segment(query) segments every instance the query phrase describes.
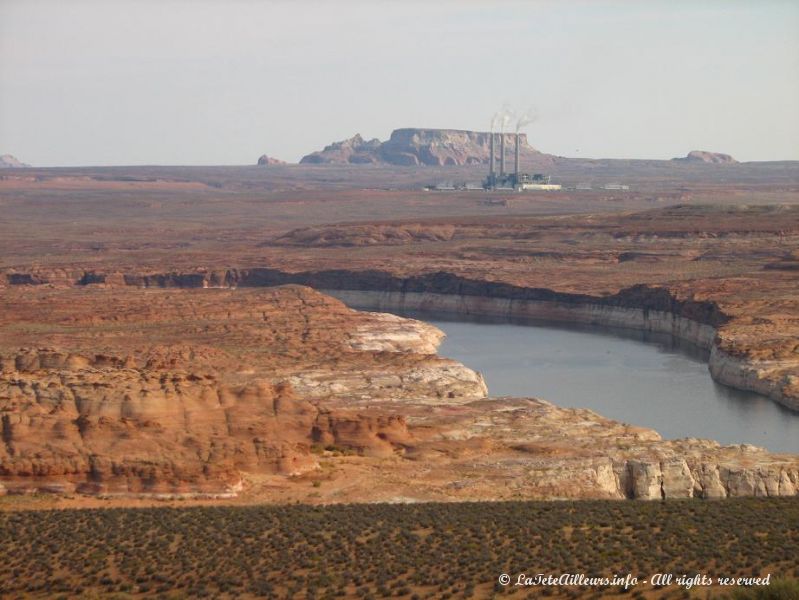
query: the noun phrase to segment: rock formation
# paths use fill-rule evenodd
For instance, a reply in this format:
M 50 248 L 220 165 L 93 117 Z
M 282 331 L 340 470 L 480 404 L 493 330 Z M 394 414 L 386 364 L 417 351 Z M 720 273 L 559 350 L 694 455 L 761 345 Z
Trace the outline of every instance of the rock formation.
M 407 166 L 443 166 L 488 164 L 490 153 L 490 133 L 464 130 L 404 128 L 393 131 L 388 141 L 382 142 L 376 139 L 365 142 L 359 134 L 345 141 L 335 143 L 322 150 L 305 156 L 300 162 L 311 164 L 361 164 L 365 163 Z M 553 157 L 541 153 L 529 145 L 526 134 L 520 134 L 520 157 L 523 162 L 551 163 Z M 507 165 L 510 170 L 512 164 L 515 140 L 515 134 L 504 133 Z M 496 140 L 496 156 L 499 161 L 500 137 L 497 133 Z
M 257 165 L 262 166 L 283 165 L 287 164 L 286 162 L 264 154 L 264 155 L 260 156 L 257 162 Z
M 323 150 L 314 152 L 305 156 L 300 160 L 300 164 L 367 164 L 380 162 L 379 153 L 381 142 L 376 138 L 368 141 L 364 140 L 359 133 L 350 138 L 339 142 L 335 142 L 327 146 Z
M 0 168 L 25 168 L 30 167 L 30 165 L 23 163 L 11 154 L 5 154 L 0 156 Z
M 728 154 L 717 153 L 706 151 L 695 150 L 690 152 L 684 157 L 680 157 L 672 159 L 674 161 L 693 163 L 726 164 L 738 163 L 738 161 Z
M 551 498 L 653 498 L 796 494 L 798 458 L 738 445 L 724 447 L 706 440 L 661 440 L 656 432 L 605 419 L 589 411 L 561 409 L 536 399 L 487 398 L 481 376 L 465 366 L 432 354 L 442 334 L 429 326 L 391 316 L 353 311 L 326 295 L 296 286 L 307 285 L 375 309 L 400 307 L 595 323 L 669 333 L 709 349 L 710 370 L 719 381 L 760 392 L 794 409 L 799 408 L 799 301 L 796 293 L 799 234 L 795 167 L 739 165 L 724 169 L 695 169 L 673 164 L 680 177 L 670 192 L 653 178 L 644 190 L 512 195 L 517 205 L 488 205 L 484 200 L 512 196 L 478 191 L 444 194 L 374 188 L 415 169 L 306 169 L 300 194 L 280 172 L 262 198 L 256 178 L 214 169 L 205 177 L 212 187 L 188 187 L 191 171 L 168 171 L 180 188 L 161 185 L 162 169 L 60 170 L 0 177 L 5 220 L 0 219 L 4 263 L 0 271 L 0 492 L 81 490 L 96 494 L 238 494 L 238 502 L 329 502 Z M 58 497 L 50 505 L 102 504 L 96 499 Z M 741 178 L 733 187 L 716 188 L 727 174 Z M 334 182 L 329 189 L 313 188 L 316 179 Z
M 189 291 L 126 294 L 98 290 L 88 296 L 76 290 L 70 303 L 51 312 L 52 290 L 26 297 L 5 293 L 0 326 L 4 332 L 0 357 L 0 480 L 6 491 L 75 491 L 99 494 L 209 494 L 217 496 L 235 493 L 243 473 L 301 474 L 318 466 L 310 448 L 319 442 L 373 457 L 401 451 L 409 436 L 404 419 L 374 409 L 367 414 L 356 408 L 362 400 L 464 402 L 486 396 L 483 378 L 460 364 L 434 356 L 443 333 L 428 324 L 389 315 L 356 312 L 308 288 L 287 287 L 254 292 L 215 290 L 201 296 Z M 30 348 L 39 338 L 25 325 L 44 320 L 58 330 L 59 348 Z M 324 407 L 338 398 L 344 401 L 335 406 Z
M 60 489 L 92 493 L 229 493 L 236 489 L 240 470 L 298 473 L 313 467 L 313 460 L 304 449 L 318 412 L 307 402 L 295 398 L 288 387 L 254 379 L 239 386 L 222 384 L 215 375 L 166 369 L 136 368 L 117 356 L 87 357 L 50 350 L 27 351 L 4 360 L 2 391 L 3 446 L 0 450 L 0 474 L 7 490 Z
M 3 493 L 53 492 L 119 496 L 243 496 L 256 499 L 303 498 L 307 477 L 326 477 L 326 501 L 390 501 L 396 498 L 460 500 L 569 497 L 638 498 L 796 495 L 799 484 L 799 459 L 747 446 L 723 446 L 704 440 L 662 441 L 656 432 L 612 421 L 587 410 L 562 409 L 537 399 L 489 399 L 481 376 L 463 365 L 434 354 L 443 334 L 432 325 L 392 315 L 354 311 L 322 293 L 294 285 L 256 289 L 206 289 L 54 288 L 11 286 L 0 298 L 0 483 Z M 713 311 L 687 302 L 680 310 L 714 321 Z M 38 346 L 44 331 L 53 347 Z
M 404 128 L 393 131 L 389 140 L 381 145 L 380 152 L 383 161 L 389 164 L 404 165 L 430 165 L 435 166 L 481 164 L 488 164 L 490 155 L 490 133 L 461 130 Z M 544 155 L 529 145 L 526 134 L 520 133 L 519 137 L 521 158 L 526 162 L 534 159 L 539 160 L 552 157 Z M 515 140 L 515 134 L 504 133 L 507 169 L 511 169 Z M 495 145 L 496 156 L 499 161 L 500 143 L 500 135 L 497 135 Z
M 351 304 L 378 310 L 414 309 L 456 314 L 477 314 L 507 318 L 529 318 L 552 321 L 579 322 L 671 334 L 709 351 L 710 374 L 721 383 L 767 396 L 791 409 L 799 411 L 799 363 L 794 320 L 784 312 L 794 310 L 795 288 L 790 280 L 783 283 L 786 298 L 775 305 L 768 319 L 752 319 L 745 303 L 731 311 L 695 292 L 696 282 L 683 286 L 636 285 L 599 295 L 470 278 L 445 271 L 403 276 L 376 269 L 357 270 L 337 269 L 293 272 L 258 267 L 249 269 L 199 270 L 189 273 L 132 273 L 54 270 L 6 271 L 5 281 L 12 286 L 37 285 L 102 285 L 158 288 L 264 287 L 291 284 L 306 285 L 329 293 Z M 346 225 L 296 230 L 279 239 L 285 246 L 320 247 L 327 250 L 339 247 L 410 244 L 414 241 L 439 242 L 475 234 L 479 240 L 487 231 L 435 226 L 395 225 Z M 520 240 L 530 233 L 502 226 L 501 236 Z M 601 260 L 599 264 L 626 262 L 618 252 Z M 308 373 L 309 382 L 319 377 Z M 583 262 L 597 262 L 593 256 Z
M 713 441 L 692 439 L 665 441 L 654 431 L 613 421 L 586 409 L 565 409 L 537 399 L 487 399 L 470 403 L 454 411 L 438 406 L 423 412 L 413 407 L 407 410 L 408 420 L 416 424 L 415 442 L 407 455 L 415 461 L 415 474 L 408 470 L 407 493 L 419 500 L 451 498 L 466 499 L 579 498 L 584 497 L 654 499 L 671 498 L 714 498 L 743 495 L 767 496 L 796 495 L 799 490 L 799 457 L 773 455 L 753 446 L 721 446 Z M 424 436 L 422 426 L 427 426 L 429 434 Z

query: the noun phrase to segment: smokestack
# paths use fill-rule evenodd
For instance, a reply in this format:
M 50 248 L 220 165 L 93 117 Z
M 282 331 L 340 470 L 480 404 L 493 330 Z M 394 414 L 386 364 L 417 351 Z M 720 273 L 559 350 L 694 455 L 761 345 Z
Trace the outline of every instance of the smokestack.
M 493 130 L 490 134 L 490 164 L 489 175 L 492 182 L 494 178 L 495 168 L 495 139 L 494 141 L 495 136 Z
M 500 135 L 501 136 L 500 141 L 500 175 L 503 176 L 505 175 L 505 135 L 503 131 Z
M 520 147 L 520 143 L 519 139 L 521 135 L 517 132 L 515 136 L 515 145 L 514 168 L 514 183 L 518 183 L 519 179 L 519 169 Z

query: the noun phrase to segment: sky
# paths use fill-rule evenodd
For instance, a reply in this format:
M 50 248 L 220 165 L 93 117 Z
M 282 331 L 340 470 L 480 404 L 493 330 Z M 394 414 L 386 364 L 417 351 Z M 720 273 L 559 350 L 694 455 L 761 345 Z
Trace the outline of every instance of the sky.
M 492 115 L 506 103 L 520 111 L 533 106 L 538 119 L 525 128 L 533 147 L 557 155 L 600 158 L 671 158 L 698 149 L 729 153 L 739 160 L 799 160 L 799 2 L 788 0 L 614 0 L 440 0 L 436 2 L 416 0 L 258 0 L 0 0 L 0 150 L 36 166 L 134 165 L 141 164 L 222 165 L 253 164 L 262 153 L 292 162 L 330 143 L 356 134 L 387 139 L 393 128 L 410 127 L 488 130 Z

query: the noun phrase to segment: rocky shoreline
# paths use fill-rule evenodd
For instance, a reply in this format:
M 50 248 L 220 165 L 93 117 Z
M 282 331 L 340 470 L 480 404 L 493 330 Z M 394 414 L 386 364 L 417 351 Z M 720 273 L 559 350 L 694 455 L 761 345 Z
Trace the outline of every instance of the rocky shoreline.
M 369 310 L 392 311 L 405 310 L 430 311 L 458 316 L 485 316 L 571 322 L 665 333 L 689 342 L 709 351 L 709 371 L 714 380 L 731 387 L 764 395 L 792 410 L 799 411 L 799 362 L 795 358 L 779 359 L 763 359 L 739 352 L 734 336 L 727 336 L 723 328 L 734 319 L 711 300 L 678 299 L 667 287 L 639 285 L 624 289 L 613 295 L 599 296 L 471 279 L 444 272 L 402 277 L 385 272 L 340 270 L 291 272 L 268 268 L 253 268 L 185 273 L 176 272 L 149 274 L 83 271 L 6 272 L 8 285 L 30 284 L 133 286 L 147 288 L 207 288 L 266 287 L 288 284 L 307 285 L 343 300 L 348 304 Z
M 719 347 L 716 328 L 673 313 L 643 308 L 620 307 L 597 304 L 574 304 L 550 301 L 518 300 L 435 294 L 391 292 L 386 293 L 357 290 L 320 290 L 353 306 L 361 309 L 394 312 L 414 311 L 456 316 L 477 316 L 513 319 L 527 319 L 557 323 L 577 323 L 595 326 L 619 328 L 666 334 L 695 345 L 709 352 L 708 364 L 710 373 L 714 380 L 730 387 L 764 395 L 793 410 L 799 410 L 799 398 L 785 393 L 783 377 L 769 378 L 771 374 L 783 368 L 794 366 L 794 362 L 765 361 L 755 362 L 733 356 Z
M 528 498 L 715 498 L 735 496 L 794 496 L 799 488 L 799 456 L 772 454 L 750 445 L 723 446 L 709 440 L 664 440 L 654 431 L 607 419 L 589 410 L 565 409 L 534 398 L 488 398 L 483 378 L 463 364 L 435 355 L 443 333 L 427 323 L 387 314 L 355 311 L 328 295 L 297 285 L 267 287 L 242 285 L 238 290 L 129 289 L 109 287 L 12 286 L 6 290 L 0 368 L 0 414 L 4 441 L 0 448 L 0 493 L 86 494 L 122 502 L 133 498 L 347 502 L 492 500 Z M 711 341 L 715 327 L 659 310 L 643 311 L 607 304 L 579 314 L 583 305 L 551 300 L 498 299 L 413 292 L 338 291 L 334 293 L 353 303 L 371 302 L 376 308 L 459 309 L 464 314 L 526 315 L 603 320 L 607 324 L 632 323 L 674 333 L 699 344 Z M 58 348 L 31 348 L 43 328 L 57 332 Z M 724 321 L 712 307 L 685 305 L 683 309 Z M 309 498 L 308 483 L 316 480 L 324 483 Z M 54 296 L 70 301 L 53 310 Z

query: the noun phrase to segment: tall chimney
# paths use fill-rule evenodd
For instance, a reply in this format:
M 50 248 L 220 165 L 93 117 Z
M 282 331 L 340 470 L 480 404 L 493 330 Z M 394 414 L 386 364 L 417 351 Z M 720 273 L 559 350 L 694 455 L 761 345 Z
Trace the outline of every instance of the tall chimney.
M 490 134 L 490 161 L 489 178 L 493 186 L 494 175 L 495 171 L 495 135 L 493 131 Z
M 505 134 L 500 132 L 500 175 L 504 177 L 505 173 Z
M 519 170 L 520 148 L 520 134 L 517 132 L 515 136 L 515 146 L 514 169 L 514 183 L 518 185 L 519 177 Z

